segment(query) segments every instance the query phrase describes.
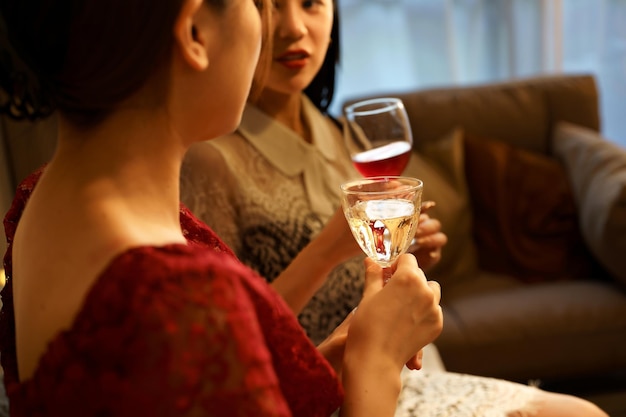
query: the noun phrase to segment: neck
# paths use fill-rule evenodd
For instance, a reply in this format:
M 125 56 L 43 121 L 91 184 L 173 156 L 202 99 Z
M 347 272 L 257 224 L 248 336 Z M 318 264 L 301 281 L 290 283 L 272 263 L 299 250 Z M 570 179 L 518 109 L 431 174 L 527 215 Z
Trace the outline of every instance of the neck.
M 179 175 L 181 163 L 186 149 L 169 124 L 167 118 L 148 111 L 124 110 L 113 115 L 97 127 L 85 130 L 78 129 L 61 120 L 59 128 L 59 140 L 56 153 L 46 171 L 46 176 L 53 175 L 72 188 L 89 204 L 110 203 L 131 221 L 135 218 L 143 223 L 150 223 L 154 228 L 179 229 Z
M 284 94 L 265 89 L 262 93 L 256 103 L 257 107 L 277 121 L 296 132 L 304 141 L 311 142 L 311 135 L 309 127 L 304 118 L 302 107 L 302 93 L 290 94 Z

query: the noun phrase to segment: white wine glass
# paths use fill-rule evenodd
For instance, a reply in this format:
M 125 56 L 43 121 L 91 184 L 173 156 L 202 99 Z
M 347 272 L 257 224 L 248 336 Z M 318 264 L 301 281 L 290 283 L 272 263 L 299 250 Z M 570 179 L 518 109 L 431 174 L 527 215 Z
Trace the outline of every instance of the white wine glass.
M 365 178 L 341 184 L 343 211 L 353 235 L 364 253 L 382 267 L 387 268 L 393 265 L 398 257 L 407 251 L 415 235 L 419 220 L 423 187 L 423 182 L 416 178 L 397 176 L 386 176 Z
M 364 177 L 379 176 L 400 176 L 408 164 L 413 141 L 411 129 L 407 113 L 403 103 L 399 98 L 389 97 L 365 100 L 348 105 L 344 110 L 345 121 L 344 136 L 347 148 L 350 153 L 354 166 Z

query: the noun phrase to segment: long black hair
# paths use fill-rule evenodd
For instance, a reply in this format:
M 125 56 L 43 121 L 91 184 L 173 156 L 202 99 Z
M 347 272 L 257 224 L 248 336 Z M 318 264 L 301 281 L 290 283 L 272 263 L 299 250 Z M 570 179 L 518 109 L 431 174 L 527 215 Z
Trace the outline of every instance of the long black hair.
M 334 93 L 336 78 L 336 69 L 339 63 L 340 57 L 340 38 L 338 6 L 338 0 L 334 0 L 334 16 L 330 43 L 323 64 L 311 83 L 304 91 L 309 98 L 323 114 L 328 114 L 328 109 L 332 101 Z

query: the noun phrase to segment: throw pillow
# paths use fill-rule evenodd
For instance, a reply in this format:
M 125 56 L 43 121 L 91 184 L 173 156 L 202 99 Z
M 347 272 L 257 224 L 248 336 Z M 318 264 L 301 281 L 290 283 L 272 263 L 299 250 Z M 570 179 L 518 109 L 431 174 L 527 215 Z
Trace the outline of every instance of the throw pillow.
M 419 178 L 424 182 L 423 200 L 434 200 L 437 204 L 428 214 L 442 223 L 442 231 L 448 236 L 448 242 L 443 248 L 441 261 L 428 271 L 428 278 L 436 280 L 447 287 L 461 282 L 468 278 L 474 278 L 477 269 L 476 252 L 471 233 L 471 214 L 468 191 L 464 176 L 462 130 L 455 129 L 444 136 L 434 143 L 426 145 L 420 153 L 413 152 L 408 165 L 403 175 Z
M 617 280 L 626 285 L 626 149 L 605 139 L 598 132 L 566 122 L 561 122 L 556 126 L 553 139 L 553 153 L 562 160 L 573 187 L 574 193 L 580 212 L 580 221 L 582 232 L 591 250 L 600 262 Z
M 473 136 L 466 133 L 464 137 L 466 174 L 473 214 L 473 233 L 478 252 L 479 266 L 486 271 L 513 276 L 525 282 L 544 282 L 586 277 L 598 267 L 586 247 L 578 226 L 577 209 L 567 176 L 563 167 L 558 161 L 545 155 L 517 148 L 497 140 Z

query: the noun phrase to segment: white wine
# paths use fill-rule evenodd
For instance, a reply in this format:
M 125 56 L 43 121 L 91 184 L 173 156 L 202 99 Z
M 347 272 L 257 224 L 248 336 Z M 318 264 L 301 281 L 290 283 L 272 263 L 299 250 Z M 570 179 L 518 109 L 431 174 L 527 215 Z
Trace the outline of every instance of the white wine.
M 391 266 L 399 256 L 407 250 L 415 234 L 419 218 L 419 206 L 417 209 L 412 201 L 404 199 L 390 199 L 361 201 L 345 210 L 345 214 L 353 234 L 363 251 L 380 265 L 384 267 Z

